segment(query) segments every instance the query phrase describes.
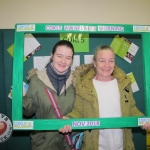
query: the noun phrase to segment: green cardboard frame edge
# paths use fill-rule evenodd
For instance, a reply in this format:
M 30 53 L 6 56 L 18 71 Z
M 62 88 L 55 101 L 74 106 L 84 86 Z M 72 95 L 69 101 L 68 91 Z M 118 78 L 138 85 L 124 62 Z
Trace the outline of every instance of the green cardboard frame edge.
M 70 23 L 66 24 L 50 23 L 23 23 L 21 24 L 16 24 L 15 27 L 14 53 L 13 68 L 13 84 L 12 107 L 12 114 L 13 130 L 57 130 L 66 125 L 71 125 L 73 129 L 85 129 L 108 128 L 116 128 L 131 127 L 135 127 L 139 126 L 138 121 L 139 118 L 150 118 L 150 108 L 147 106 L 150 106 L 150 65 L 149 61 L 150 51 L 150 33 L 148 25 L 140 25 L 106 24 L 78 24 Z M 145 95 L 145 116 L 143 117 L 139 116 L 135 117 L 130 117 L 108 118 L 86 118 L 61 120 L 55 119 L 31 119 L 27 120 L 22 118 L 22 93 L 23 71 L 23 60 L 24 34 L 26 33 L 82 33 L 106 34 L 140 34 L 142 40 L 143 62 L 144 81 Z M 100 124 L 97 126 L 80 125 L 81 122 L 93 122 L 98 120 Z M 78 126 L 73 126 L 73 122 L 79 122 Z M 31 125 L 29 128 L 29 124 Z

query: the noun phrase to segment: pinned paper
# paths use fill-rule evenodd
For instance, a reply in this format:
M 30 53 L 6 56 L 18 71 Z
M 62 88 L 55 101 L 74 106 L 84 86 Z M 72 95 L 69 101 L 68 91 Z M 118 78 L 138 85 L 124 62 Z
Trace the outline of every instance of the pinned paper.
M 74 55 L 73 62 L 71 68 L 71 70 L 75 70 L 76 67 L 80 65 L 80 55 Z
M 13 57 L 14 49 L 14 44 L 12 44 L 7 50 L 9 54 Z M 24 61 L 28 60 L 27 59 L 24 55 Z
M 35 68 L 39 70 L 43 70 L 46 66 L 50 60 L 50 56 L 34 56 L 33 59 L 34 63 L 33 61 L 34 67 Z
M 84 55 L 84 63 L 87 64 L 91 64 L 93 61 L 93 55 Z
M 40 44 L 35 38 L 32 34 L 25 34 L 24 47 L 24 61 L 25 61 L 29 58 L 37 51 L 41 48 L 41 45 Z M 14 53 L 14 44 L 12 44 L 7 50 L 9 54 L 13 57 Z
M 23 93 L 24 91 L 27 92 L 28 88 L 29 85 L 24 82 L 23 83 Z M 12 87 L 11 85 L 11 89 L 10 92 L 8 96 L 11 100 L 12 98 L 12 93 L 13 95 Z
M 118 55 L 120 57 L 127 61 L 129 63 L 131 63 L 133 60 L 139 48 L 139 47 L 132 42 L 131 42 L 127 39 L 123 37 L 119 36 L 121 35 L 116 35 L 110 45 L 110 46 L 114 51 L 114 53 Z
M 128 74 L 127 74 L 131 79 L 131 85 L 132 91 L 133 93 L 139 91 L 139 88 L 136 81 L 134 76 L 132 72 Z
M 60 33 L 60 40 L 67 40 L 71 42 L 73 44 L 75 52 L 89 52 L 89 34 L 75 33 Z

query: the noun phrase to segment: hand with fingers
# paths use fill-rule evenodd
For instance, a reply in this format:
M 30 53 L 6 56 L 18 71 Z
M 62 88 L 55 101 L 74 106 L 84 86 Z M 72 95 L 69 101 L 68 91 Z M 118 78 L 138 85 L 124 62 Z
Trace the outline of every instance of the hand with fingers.
M 143 130 L 150 130 L 150 122 L 146 122 L 142 127 Z
M 59 129 L 59 132 L 66 133 L 72 132 L 72 127 L 69 125 L 65 125 L 64 127 Z M 64 120 L 69 119 L 68 117 L 64 116 L 62 117 Z

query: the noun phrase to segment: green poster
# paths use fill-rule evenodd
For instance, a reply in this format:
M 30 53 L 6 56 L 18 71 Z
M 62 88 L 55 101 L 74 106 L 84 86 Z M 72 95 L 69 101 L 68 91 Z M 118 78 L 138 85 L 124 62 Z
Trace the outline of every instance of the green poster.
M 75 33 L 67 33 L 63 34 L 65 33 L 60 33 L 60 40 L 67 40 L 71 42 L 73 44 L 75 52 L 89 52 L 89 34 Z
M 115 54 L 117 54 L 119 49 L 120 49 L 120 47 L 122 44 L 124 40 L 123 38 L 119 37 L 119 35 L 116 35 L 111 44 L 110 43 L 110 47 L 114 50 Z
M 131 79 L 131 83 L 137 82 L 136 81 L 132 72 L 128 74 L 127 74 Z
M 7 52 L 13 57 L 14 56 L 13 52 L 14 54 L 14 44 L 12 44 L 8 49 L 7 47 Z M 24 61 L 28 60 L 27 59 L 24 55 Z
M 122 58 L 124 58 L 126 55 L 131 44 L 129 42 L 125 41 L 124 40 L 117 54 L 119 56 Z
M 131 63 L 133 60 L 139 48 L 139 47 L 132 42 L 127 39 L 126 38 L 119 35 L 116 35 L 112 41 L 110 45 L 110 46 L 114 51 L 114 53 L 125 60 L 129 63 Z

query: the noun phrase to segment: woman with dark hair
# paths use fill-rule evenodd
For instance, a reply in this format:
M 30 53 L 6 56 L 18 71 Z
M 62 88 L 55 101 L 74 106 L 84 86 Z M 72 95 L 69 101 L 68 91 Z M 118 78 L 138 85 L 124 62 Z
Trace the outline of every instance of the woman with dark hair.
M 72 82 L 72 76 L 71 67 L 73 59 L 74 53 L 74 47 L 69 41 L 63 40 L 57 42 L 53 48 L 50 61 L 48 64 L 46 68 L 41 71 L 32 72 L 30 76 L 30 72 L 29 71 L 30 81 L 29 87 L 27 93 L 24 94 L 23 101 L 23 114 L 26 116 L 30 116 L 34 114 L 37 119 L 55 119 L 57 118 L 53 110 L 53 106 L 52 106 L 47 94 L 45 90 L 46 89 L 52 92 L 57 102 L 61 112 L 63 116 L 70 112 L 72 110 L 75 98 L 75 91 Z M 70 150 L 71 148 L 64 137 L 62 133 L 61 135 L 58 131 L 34 131 L 31 135 L 32 150 Z

